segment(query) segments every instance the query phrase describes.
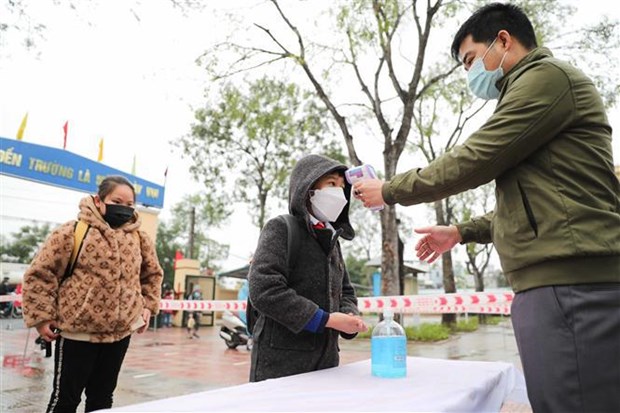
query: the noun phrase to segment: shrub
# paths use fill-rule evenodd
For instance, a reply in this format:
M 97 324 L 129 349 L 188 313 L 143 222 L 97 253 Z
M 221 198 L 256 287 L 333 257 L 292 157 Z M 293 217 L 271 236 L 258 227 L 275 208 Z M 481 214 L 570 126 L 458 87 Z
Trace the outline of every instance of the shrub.
M 419 326 L 408 326 L 404 328 L 408 340 L 426 342 L 434 342 L 444 340 L 449 338 L 451 334 L 458 332 L 472 332 L 478 329 L 479 324 L 477 315 L 469 315 L 468 319 L 460 319 L 452 329 L 439 323 L 424 323 Z M 488 315 L 485 320 L 487 324 L 495 325 L 505 320 L 506 317 Z M 369 325 L 368 331 L 358 334 L 357 338 L 366 339 L 371 338 L 374 325 Z
M 449 328 L 437 323 L 424 323 L 417 327 L 408 326 L 404 328 L 407 340 L 430 342 L 440 341 L 449 338 L 450 334 L 450 330 Z M 357 338 L 371 338 L 374 326 L 370 325 L 368 331 L 358 334 Z
M 357 338 L 367 339 L 371 338 L 372 334 L 372 331 L 374 327 L 374 325 L 368 325 L 368 331 L 364 332 L 360 332 L 356 337 Z
M 468 319 L 462 320 L 457 321 L 457 323 L 454 329 L 454 331 L 459 332 L 470 332 L 474 331 L 478 329 L 478 318 L 475 316 L 470 316 Z
M 449 338 L 450 334 L 450 329 L 447 327 L 439 323 L 424 323 L 417 327 L 406 327 L 405 330 L 408 340 L 413 340 L 417 341 L 430 342 L 440 341 Z
M 485 324 L 490 325 L 496 325 L 502 322 L 507 320 L 509 317 L 505 316 L 494 315 L 490 315 L 485 318 Z

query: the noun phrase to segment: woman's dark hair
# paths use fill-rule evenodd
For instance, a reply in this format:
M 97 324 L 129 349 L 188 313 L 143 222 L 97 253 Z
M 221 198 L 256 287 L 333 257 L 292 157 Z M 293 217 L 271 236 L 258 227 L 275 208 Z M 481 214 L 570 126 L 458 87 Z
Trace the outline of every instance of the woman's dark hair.
M 113 175 L 105 177 L 98 187 L 98 195 L 101 200 L 105 199 L 118 185 L 126 185 L 132 190 L 134 197 L 135 202 L 135 191 L 134 187 L 125 177 L 118 175 Z
M 512 4 L 492 3 L 482 7 L 474 12 L 464 24 L 459 29 L 454 38 L 451 48 L 451 54 L 454 59 L 459 61 L 459 51 L 461 44 L 466 37 L 471 35 L 474 42 L 490 44 L 497 36 L 499 30 L 506 30 L 522 44 L 526 49 L 531 50 L 537 47 L 537 41 L 533 27 L 529 19 L 521 8 Z

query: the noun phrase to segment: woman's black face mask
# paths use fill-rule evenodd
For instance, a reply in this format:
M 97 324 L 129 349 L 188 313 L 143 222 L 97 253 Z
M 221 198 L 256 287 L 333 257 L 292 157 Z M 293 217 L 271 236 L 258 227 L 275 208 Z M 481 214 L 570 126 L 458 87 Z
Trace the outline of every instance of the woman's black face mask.
M 116 204 L 106 204 L 106 212 L 103 217 L 106 222 L 113 228 L 117 228 L 121 226 L 130 220 L 133 216 L 134 212 L 134 208 L 128 206 Z

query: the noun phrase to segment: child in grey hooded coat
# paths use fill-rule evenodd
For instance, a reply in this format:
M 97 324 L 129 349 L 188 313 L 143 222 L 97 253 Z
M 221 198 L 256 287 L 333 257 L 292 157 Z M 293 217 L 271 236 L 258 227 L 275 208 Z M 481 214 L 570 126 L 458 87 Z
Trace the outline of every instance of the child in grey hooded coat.
M 262 231 L 249 273 L 249 296 L 253 306 L 260 314 L 253 329 L 253 345 L 251 359 L 250 381 L 258 381 L 339 366 L 338 336 L 351 340 L 359 332 L 367 329 L 359 314 L 355 292 L 351 284 L 340 249 L 338 238 L 352 240 L 355 234 L 348 217 L 351 186 L 344 180 L 344 172 L 347 167 L 329 158 L 317 155 L 308 155 L 300 160 L 292 171 L 289 188 L 289 212 L 296 218 L 295 223 L 299 226 L 296 256 L 291 269 L 287 268 L 287 226 L 284 220 L 275 218 L 267 222 Z M 330 187 L 329 192 L 338 196 L 336 209 L 331 208 L 332 220 L 319 210 L 319 204 L 312 200 L 323 186 Z

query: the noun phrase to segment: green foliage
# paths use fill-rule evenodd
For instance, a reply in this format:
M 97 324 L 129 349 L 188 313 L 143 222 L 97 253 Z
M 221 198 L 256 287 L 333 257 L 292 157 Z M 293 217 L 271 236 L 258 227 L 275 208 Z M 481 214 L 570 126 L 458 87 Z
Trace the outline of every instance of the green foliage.
M 194 220 L 193 237 L 194 249 L 191 253 L 191 257 L 200 261 L 203 268 L 217 269 L 213 262 L 217 260 L 224 259 L 228 256 L 228 246 L 220 243 L 208 237 L 208 230 L 225 221 L 230 214 L 230 204 L 225 194 L 209 192 L 204 192 L 191 195 L 187 195 L 179 202 L 172 207 L 172 219 L 169 226 L 170 234 L 176 242 L 184 246 L 181 250 L 189 257 L 189 245 L 191 229 L 192 215 Z
M 356 338 L 361 339 L 370 339 L 372 335 L 372 331 L 375 326 L 373 325 L 368 325 L 368 330 L 365 332 L 360 332 L 356 337 Z
M 380 214 L 363 207 L 360 201 L 352 199 L 350 204 L 349 213 L 349 217 L 355 231 L 355 238 L 351 241 L 341 241 L 342 248 L 345 255 L 350 255 L 361 261 L 365 262 L 375 257 L 380 255 L 381 234 L 376 229 L 380 227 Z
M 572 16 L 576 12 L 576 8 L 568 4 L 564 1 L 556 0 L 521 0 L 514 3 L 522 8 L 531 21 L 537 36 L 538 45 L 545 45 L 554 39 L 563 29 L 566 26 L 568 17 Z
M 221 243 L 213 239 L 202 236 L 197 238 L 199 242 L 200 252 L 197 256 L 200 260 L 202 267 L 211 269 L 215 271 L 220 270 L 220 267 L 213 262 L 215 261 L 225 259 L 228 257 L 229 251 L 229 245 Z
M 497 269 L 493 271 L 487 276 L 492 279 L 493 279 L 497 288 L 509 288 L 511 287 L 505 275 L 500 269 Z
M 478 318 L 474 316 L 470 316 L 466 319 L 462 319 L 458 320 L 454 328 L 456 332 L 472 332 L 477 330 L 478 328 Z
M 276 24 L 259 27 L 256 38 L 240 44 L 233 41 L 222 48 L 218 65 L 208 67 L 221 78 L 244 72 L 259 73 L 272 65 L 286 65 L 290 63 L 307 77 L 339 126 L 351 161 L 360 162 L 360 136 L 371 135 L 378 138 L 383 155 L 385 176 L 389 179 L 395 172 L 404 147 L 409 143 L 413 150 L 420 150 L 429 163 L 464 140 L 466 128 L 486 104 L 474 99 L 468 90 L 464 73 L 450 57 L 451 38 L 442 39 L 440 44 L 435 42 L 436 36 L 451 35 L 477 8 L 489 2 L 480 0 L 423 2 L 411 0 L 337 0 L 329 4 L 331 15 L 321 14 L 312 27 L 286 10 L 292 5 L 272 0 L 274 18 L 291 30 L 280 30 Z M 523 7 L 533 23 L 542 46 L 556 39 L 561 46 L 567 44 L 561 33 L 574 32 L 576 38 L 584 38 L 583 32 L 567 22 L 574 12 L 563 0 L 522 0 L 515 3 Z M 619 43 L 589 41 L 580 52 L 571 55 L 586 61 L 593 55 L 604 55 L 609 61 L 598 72 L 610 75 L 604 79 L 591 73 L 607 102 L 611 101 L 620 89 L 614 56 Z M 397 283 L 398 267 L 386 261 L 383 266 L 385 285 L 392 290 Z M 439 222 L 452 223 L 449 201 L 445 201 L 445 208 L 441 211 L 441 204 L 436 204 Z M 612 40 L 613 26 L 609 25 L 589 32 Z M 394 234 L 382 234 L 385 248 L 396 249 Z M 445 268 L 446 287 L 450 288 L 451 268 Z M 393 225 L 383 223 L 383 231 L 392 231 Z M 315 33 L 329 33 L 321 37 Z
M 192 210 L 194 210 L 195 230 L 202 230 L 206 231 L 209 227 L 213 227 L 217 226 L 226 220 L 231 213 L 230 201 L 225 194 L 206 192 L 186 195 L 177 203 L 172 208 L 172 228 L 178 234 L 185 233 L 189 233 Z
M 26 226 L 21 227 L 19 231 L 12 233 L 9 239 L 2 237 L 0 245 L 0 256 L 2 261 L 9 262 L 29 264 L 38 250 L 39 247 L 45 240 L 51 232 L 49 224 Z
M 409 326 L 405 328 L 406 335 L 408 340 L 427 342 L 432 342 L 444 340 L 450 337 L 450 328 L 442 324 L 432 323 L 422 323 L 420 326 L 416 327 Z
M 577 8 L 561 0 L 520 0 L 515 3 L 522 7 L 532 22 L 539 45 L 549 47 L 557 57 L 567 60 L 582 70 L 593 79 L 607 107 L 615 105 L 620 89 L 618 78 L 620 59 L 617 52 L 620 47 L 620 22 L 612 20 L 605 16 L 599 21 L 593 24 L 576 26 L 569 23 L 569 19 L 575 16 Z
M 162 221 L 159 224 L 157 229 L 156 250 L 160 265 L 164 272 L 164 282 L 173 287 L 174 275 L 174 259 L 177 250 L 184 251 L 184 247 L 177 239 L 180 235 L 172 229 L 170 224 Z
M 484 322 L 481 324 L 490 325 L 497 325 L 504 321 L 505 321 L 509 318 L 505 316 L 493 315 L 486 315 L 484 318 Z
M 452 212 L 455 222 L 466 222 L 475 217 L 480 216 L 493 209 L 494 199 L 494 183 L 489 183 L 468 191 L 452 196 L 453 204 Z M 487 271 L 491 255 L 494 251 L 492 243 L 485 244 L 469 243 L 463 246 L 466 252 L 466 262 L 467 272 L 475 277 L 476 288 L 483 289 L 485 275 Z
M 211 239 L 207 235 L 210 228 L 217 226 L 229 216 L 230 212 L 225 197 L 214 197 L 207 193 L 200 193 L 191 195 L 187 195 L 179 202 L 172 207 L 172 218 L 169 222 L 160 221 L 157 231 L 156 249 L 159 261 L 164 271 L 164 282 L 172 286 L 174 278 L 174 258 L 177 250 L 181 251 L 188 258 L 189 238 L 191 227 L 192 208 L 194 216 L 194 250 L 191 256 L 200 261 L 202 268 L 208 268 L 217 269 L 213 261 L 224 259 L 228 256 L 228 246 Z
M 351 282 L 357 284 L 368 285 L 367 270 L 365 266 L 366 260 L 355 255 L 350 254 L 346 256 L 345 263 Z
M 286 199 L 288 187 L 287 180 L 296 159 L 307 153 L 321 153 L 333 156 L 341 152 L 329 133 L 324 109 L 320 107 L 310 93 L 303 91 L 296 86 L 265 77 L 249 84 L 245 91 L 231 84 L 224 85 L 217 103 L 195 111 L 196 122 L 191 126 L 191 134 L 182 138 L 179 143 L 185 156 L 191 160 L 190 171 L 196 179 L 202 181 L 210 192 L 229 195 L 230 200 L 246 203 L 257 225 L 262 228 L 267 211 L 267 200 L 271 197 L 281 200 Z
M 450 328 L 438 323 L 423 323 L 419 326 L 408 326 L 404 328 L 407 340 L 426 342 L 434 342 L 444 340 L 449 338 L 451 334 Z M 374 325 L 370 325 L 368 331 L 358 334 L 357 338 L 371 338 Z
M 440 323 L 423 323 L 418 326 L 409 326 L 403 327 L 408 340 L 426 342 L 435 342 L 448 339 L 452 335 L 458 333 L 466 333 L 476 331 L 479 327 L 478 316 L 470 314 L 467 319 L 460 319 L 452 328 Z M 496 325 L 506 320 L 506 317 L 494 315 L 487 315 L 485 325 Z M 357 338 L 371 338 L 374 325 L 369 325 L 369 331 L 358 334 Z

